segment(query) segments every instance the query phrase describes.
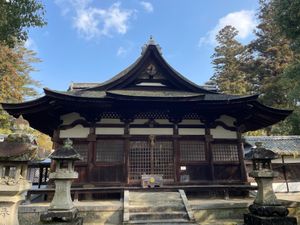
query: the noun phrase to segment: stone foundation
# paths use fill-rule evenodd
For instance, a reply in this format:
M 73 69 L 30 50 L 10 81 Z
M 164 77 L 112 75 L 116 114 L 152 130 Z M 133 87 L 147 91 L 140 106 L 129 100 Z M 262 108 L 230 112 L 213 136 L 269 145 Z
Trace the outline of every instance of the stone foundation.
M 199 199 L 195 200 L 190 200 L 189 203 L 194 214 L 195 220 L 202 225 L 239 225 L 243 224 L 243 214 L 248 213 L 248 207 L 253 201 L 253 199 L 231 199 L 227 200 L 217 199 Z M 123 216 L 123 201 L 112 200 L 110 201 L 81 201 L 74 204 L 79 210 L 79 216 L 84 218 L 83 225 L 115 225 L 122 224 Z M 36 204 L 22 205 L 19 209 L 19 217 L 20 225 L 39 225 L 39 219 L 41 214 L 47 210 L 49 203 L 34 203 Z M 300 203 L 284 201 L 284 203 L 290 210 L 289 216 L 296 217 L 300 223 Z

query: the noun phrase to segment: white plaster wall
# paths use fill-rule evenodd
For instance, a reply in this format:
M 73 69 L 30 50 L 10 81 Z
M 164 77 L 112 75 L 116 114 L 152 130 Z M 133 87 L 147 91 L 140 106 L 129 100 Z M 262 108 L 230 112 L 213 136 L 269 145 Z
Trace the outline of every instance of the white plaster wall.
M 169 122 L 169 120 L 165 119 L 156 119 L 155 121 L 160 124 L 169 124 L 169 125 L 173 123 Z
M 78 125 L 74 127 L 66 130 L 60 130 L 60 138 L 86 138 L 88 136 L 89 132 L 89 128 L 85 128 L 81 125 Z
M 220 126 L 218 126 L 214 129 L 211 129 L 211 134 L 213 137 L 214 138 L 231 139 L 236 139 L 237 137 L 237 132 L 235 131 L 231 131 L 227 130 Z
M 279 182 L 281 183 L 277 182 L 279 183 L 274 183 L 272 184 L 274 192 L 287 192 L 287 186 L 285 182 Z M 289 191 L 292 192 L 300 192 L 300 182 L 288 182 Z M 251 185 L 258 185 L 255 183 L 251 183 Z
M 237 120 L 235 118 L 225 115 L 221 115 L 219 119 L 215 120 L 217 121 L 221 121 L 227 125 L 228 126 L 234 126 L 234 122 Z
M 130 134 L 133 135 L 173 135 L 173 129 L 171 128 L 130 128 Z
M 85 120 L 84 118 L 79 115 L 79 113 L 78 113 L 72 112 L 74 113 L 69 113 L 61 116 L 60 118 L 63 122 L 62 126 L 63 125 L 68 125 L 75 121 L 76 120 L 81 119 Z
M 97 123 L 104 124 L 122 124 L 124 123 L 119 120 L 121 119 L 114 119 L 104 118 L 100 120 L 101 121 Z
M 179 128 L 178 131 L 179 135 L 205 135 L 205 129 L 203 128 Z
M 149 120 L 145 119 L 136 119 L 130 124 L 143 124 L 147 122 Z
M 286 156 L 284 156 L 284 160 L 285 164 L 290 163 L 288 164 L 293 163 L 300 163 L 300 157 Z M 272 160 L 272 163 L 282 163 L 282 160 L 280 156 L 278 159 Z
M 123 135 L 124 133 L 124 128 L 119 128 L 111 127 L 109 128 L 103 127 L 99 128 L 96 128 L 96 134 L 101 135 Z
M 203 123 L 199 120 L 193 120 L 186 119 L 182 120 L 179 124 L 180 125 L 203 125 Z

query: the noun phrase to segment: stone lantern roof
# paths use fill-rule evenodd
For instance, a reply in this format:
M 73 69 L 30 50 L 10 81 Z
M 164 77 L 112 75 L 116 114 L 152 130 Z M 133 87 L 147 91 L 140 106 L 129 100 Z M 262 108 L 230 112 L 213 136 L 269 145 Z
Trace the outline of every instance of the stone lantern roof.
M 270 150 L 263 147 L 262 148 L 262 144 L 259 142 L 257 142 L 255 147 L 251 148 L 250 153 L 249 151 L 246 155 L 245 153 L 245 159 L 248 160 L 270 160 L 277 159 L 279 155 Z
M 9 135 L 8 135 L 3 142 L 0 142 L 0 161 L 29 161 L 35 159 L 37 155 L 39 147 L 37 145 L 34 139 L 32 139 L 29 135 L 25 134 L 20 134 L 14 133 Z
M 59 148 L 52 153 L 49 158 L 56 160 L 62 159 L 63 160 L 81 160 L 82 158 L 80 154 L 73 148 L 73 143 L 70 139 L 66 139 L 64 142 L 64 143 L 63 147 Z

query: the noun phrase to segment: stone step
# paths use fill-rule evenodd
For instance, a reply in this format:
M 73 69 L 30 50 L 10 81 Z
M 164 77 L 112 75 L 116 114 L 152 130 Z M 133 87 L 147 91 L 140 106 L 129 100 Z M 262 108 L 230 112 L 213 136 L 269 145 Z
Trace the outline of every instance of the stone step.
M 142 220 L 133 220 L 129 222 L 125 223 L 122 224 L 126 225 L 130 225 L 132 224 L 139 225 L 197 225 L 197 223 L 194 223 L 184 219 L 172 219 L 168 220 L 146 220 L 148 221 Z
M 166 204 L 162 205 L 148 206 L 135 205 L 137 206 L 130 205 L 129 207 L 129 211 L 130 213 L 139 212 L 164 212 L 164 213 L 168 212 L 181 211 L 185 211 L 185 208 L 184 204 L 169 205 L 165 205 Z
M 149 206 L 162 206 L 166 205 L 170 206 L 175 205 L 183 205 L 183 201 L 181 199 L 175 200 L 157 201 L 156 202 L 154 198 L 153 200 L 149 201 L 150 200 L 141 201 L 143 200 L 129 200 L 129 205 L 134 206 L 141 206 L 145 207 Z
M 186 212 L 167 212 L 169 213 L 161 212 L 136 212 L 134 213 L 130 213 L 129 215 L 130 220 L 142 220 L 146 221 L 153 220 L 164 220 L 181 219 L 188 219 L 188 216 Z
M 152 196 L 164 197 L 168 196 L 168 198 L 176 198 L 180 197 L 180 196 L 179 192 L 174 192 L 176 191 L 172 192 L 134 192 L 130 191 L 130 196 L 136 198 Z
M 244 221 L 242 220 L 233 220 L 230 219 L 226 220 L 210 220 L 203 222 L 199 223 L 202 225 L 243 225 L 244 223 Z

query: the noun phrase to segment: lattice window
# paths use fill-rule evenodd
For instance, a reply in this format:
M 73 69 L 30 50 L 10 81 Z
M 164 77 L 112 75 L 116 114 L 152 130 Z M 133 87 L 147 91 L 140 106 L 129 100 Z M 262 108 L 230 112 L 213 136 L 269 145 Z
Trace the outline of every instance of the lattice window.
M 97 141 L 96 152 L 96 161 L 99 162 L 123 162 L 124 148 L 124 141 L 122 140 L 99 140 Z
M 87 162 L 88 160 L 88 143 L 74 143 L 73 146 L 76 151 L 81 155 L 82 159 L 82 160 L 78 162 Z
M 204 161 L 206 160 L 205 153 L 205 145 L 203 141 L 189 140 L 180 141 L 180 160 L 183 161 L 187 162 L 192 161 Z
M 173 145 L 172 141 L 156 141 L 155 146 L 153 150 L 154 155 L 153 160 L 153 167 L 154 174 L 161 174 L 163 175 L 163 179 L 173 179 L 174 175 L 174 168 L 173 164 L 174 160 L 173 151 Z
M 129 161 L 130 165 L 129 170 L 130 174 L 129 175 L 130 180 L 137 180 L 141 179 L 141 174 L 162 174 L 164 179 L 174 179 L 174 166 L 173 145 L 172 141 L 155 141 L 155 145 L 151 147 L 149 141 L 130 141 Z
M 238 153 L 238 149 L 236 144 L 211 144 L 212 148 L 213 160 L 216 161 L 239 161 Z
M 141 175 L 144 174 L 150 174 L 151 172 L 151 152 L 147 141 L 131 141 L 130 144 L 129 158 L 130 160 L 130 180 L 137 180 L 141 179 Z

